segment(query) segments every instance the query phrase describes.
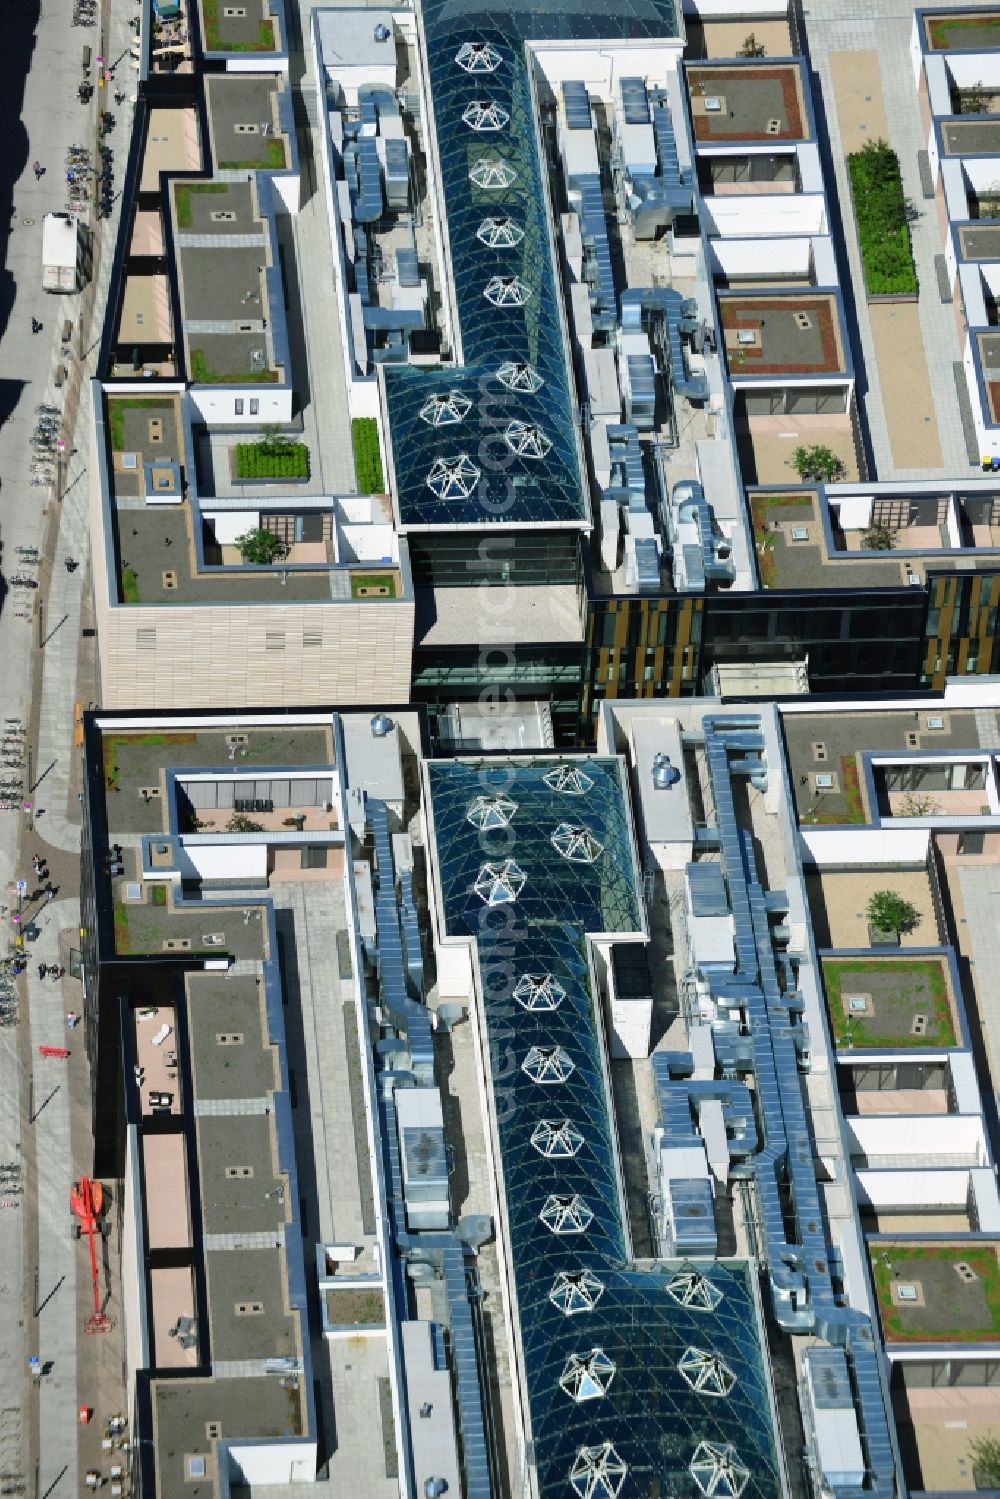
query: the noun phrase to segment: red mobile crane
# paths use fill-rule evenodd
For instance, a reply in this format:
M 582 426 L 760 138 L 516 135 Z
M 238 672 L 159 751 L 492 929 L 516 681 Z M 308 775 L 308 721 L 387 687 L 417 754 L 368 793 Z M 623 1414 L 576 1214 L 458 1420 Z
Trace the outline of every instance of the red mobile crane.
M 102 1300 L 95 1242 L 95 1235 L 101 1236 L 99 1218 L 103 1205 L 103 1189 L 100 1183 L 85 1177 L 71 1188 L 70 1197 L 71 1206 L 80 1222 L 80 1233 L 88 1236 L 94 1309 L 83 1330 L 88 1334 L 106 1333 L 112 1329 L 112 1321 L 102 1310 Z

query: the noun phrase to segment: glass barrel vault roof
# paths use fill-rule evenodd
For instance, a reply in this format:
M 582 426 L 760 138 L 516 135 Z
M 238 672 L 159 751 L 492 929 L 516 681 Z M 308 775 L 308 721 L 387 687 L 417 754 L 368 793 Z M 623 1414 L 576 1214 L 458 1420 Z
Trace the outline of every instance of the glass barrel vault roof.
M 426 53 L 464 368 L 427 372 L 408 366 L 384 366 L 397 502 L 402 527 L 585 524 L 589 516 L 574 437 L 575 403 L 566 359 L 545 196 L 546 169 L 541 161 L 525 43 L 602 38 L 634 41 L 678 35 L 673 0 L 602 0 L 507 8 L 440 0 L 425 0 L 420 6 Z M 438 458 L 451 459 L 468 451 L 484 471 L 471 495 L 441 497 L 426 487 L 425 476 Z M 418 414 L 431 393 L 459 388 L 474 401 L 464 428 L 429 429 Z M 501 434 L 511 419 L 538 425 L 553 444 L 541 462 L 512 454 Z M 530 364 L 545 382 L 537 392 L 509 392 L 496 378 L 497 369 L 511 361 Z M 529 295 L 497 303 L 485 291 L 499 277 L 515 277 Z M 479 234 L 486 217 L 509 219 L 513 234 Z M 482 130 L 482 105 L 488 101 L 496 128 Z
M 540 1493 L 565 1496 L 577 1485 L 570 1478 L 586 1450 L 609 1444 L 626 1468 L 620 1499 L 646 1499 L 652 1491 L 696 1499 L 704 1492 L 703 1443 L 732 1451 L 733 1472 L 747 1472 L 745 1499 L 776 1499 L 781 1491 L 753 1297 L 744 1263 L 731 1261 L 702 1265 L 711 1294 L 690 1294 L 676 1263 L 653 1271 L 630 1267 L 598 1029 L 590 983 L 586 933 L 643 931 L 619 763 L 606 757 L 572 761 L 583 776 L 553 776 L 554 761 L 431 763 L 428 768 L 438 872 L 447 934 L 476 938 L 506 1194 L 506 1207 Z M 482 868 L 514 861 L 525 878 L 515 901 L 491 909 L 475 890 Z M 564 1375 L 598 1351 L 615 1369 L 603 1392 L 578 1401 Z M 568 819 L 601 848 L 590 863 L 571 862 L 553 844 L 553 835 Z M 478 800 L 499 797 L 516 806 L 505 828 L 483 828 L 468 813 Z M 529 1053 L 559 1047 L 574 1065 L 540 1082 L 538 1067 L 523 1068 Z M 571 1128 L 575 1154 L 539 1149 L 554 1130 Z M 559 1003 L 536 1008 L 522 1001 L 546 981 Z M 694 1354 L 725 1373 L 714 1380 L 692 1378 Z M 585 1276 L 579 1294 L 567 1295 L 565 1275 Z M 557 1208 L 569 1202 L 582 1231 Z

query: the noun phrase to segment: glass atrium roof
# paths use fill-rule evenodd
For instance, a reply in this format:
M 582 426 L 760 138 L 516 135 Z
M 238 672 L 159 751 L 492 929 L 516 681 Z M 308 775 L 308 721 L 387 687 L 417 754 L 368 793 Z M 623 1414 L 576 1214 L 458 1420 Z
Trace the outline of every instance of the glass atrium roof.
M 586 524 L 589 512 L 574 435 L 575 401 L 565 350 L 546 195 L 547 168 L 540 160 L 526 42 L 625 38 L 633 42 L 679 34 L 673 0 L 569 0 L 556 6 L 534 3 L 509 7 L 424 0 L 421 9 L 434 111 L 436 143 L 451 249 L 451 275 L 460 331 L 463 368 L 429 372 L 405 365 L 384 365 L 397 503 L 403 527 Z M 552 444 L 541 462 L 500 449 L 490 479 L 468 494 L 429 492 L 423 479 L 438 457 L 450 457 L 418 414 L 430 394 L 458 386 L 475 404 L 469 420 L 468 453 L 477 454 L 491 447 L 494 424 L 515 421 L 543 428 Z M 498 369 L 529 364 L 544 386 L 498 384 Z M 513 233 L 486 228 L 487 216 L 517 226 Z
M 585 934 L 643 931 L 619 762 L 593 756 L 573 761 L 433 762 L 428 766 L 438 875 L 447 932 L 476 938 L 493 1077 L 493 1099 L 502 1155 L 511 1251 L 540 1492 L 563 1499 L 574 1490 L 583 1499 L 647 1499 L 651 1492 L 696 1499 L 707 1493 L 729 1499 L 779 1499 L 780 1485 L 751 1284 L 743 1263 L 674 1264 L 652 1271 L 631 1268 Z M 494 911 L 483 901 L 481 872 L 508 864 L 522 877 L 515 903 Z M 479 810 L 504 798 L 504 826 L 483 825 Z M 566 847 L 587 854 L 582 863 L 566 857 Z

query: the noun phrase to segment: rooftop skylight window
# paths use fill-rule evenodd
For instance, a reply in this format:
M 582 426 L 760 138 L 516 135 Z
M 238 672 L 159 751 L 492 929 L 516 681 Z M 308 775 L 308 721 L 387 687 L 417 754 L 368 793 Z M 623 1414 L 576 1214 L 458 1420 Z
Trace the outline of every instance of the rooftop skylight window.
M 515 902 L 526 882 L 526 875 L 513 860 L 507 860 L 500 864 L 483 864 L 474 885 L 475 892 L 489 907 Z
M 510 187 L 516 179 L 517 175 L 516 171 L 510 164 L 495 156 L 481 156 L 469 171 L 470 180 L 484 191 L 494 191 L 503 190 Z
M 603 1293 L 604 1286 L 600 1279 L 590 1271 L 568 1272 L 562 1271 L 557 1275 L 550 1292 L 550 1300 L 563 1311 L 564 1315 L 571 1316 L 593 1310 Z
M 451 390 L 446 393 L 437 393 L 429 397 L 420 408 L 419 414 L 422 420 L 435 427 L 458 424 L 465 418 L 472 406 L 471 399 L 458 390 Z
M 538 1152 L 547 1158 L 562 1158 L 575 1157 L 584 1144 L 584 1135 L 568 1118 L 562 1120 L 543 1120 L 534 1129 L 531 1136 L 531 1143 Z
M 512 992 L 515 1000 L 527 1011 L 555 1011 L 566 997 L 566 989 L 551 975 L 547 974 L 543 976 L 523 975 L 516 984 Z
M 615 1499 L 621 1489 L 628 1471 L 627 1467 L 610 1442 L 605 1442 L 597 1446 L 580 1448 L 571 1470 L 569 1480 L 571 1486 L 580 1499 Z
M 551 441 L 537 425 L 515 419 L 508 423 L 504 434 L 507 445 L 518 456 L 532 460 L 542 460 L 552 447 Z
M 570 765 L 556 767 L 545 773 L 542 779 L 549 788 L 558 794 L 576 796 L 584 796 L 593 786 L 593 780 L 580 768 Z
M 500 67 L 502 60 L 500 52 L 490 43 L 466 42 L 461 45 L 454 60 L 465 72 L 472 74 L 492 74 Z
M 505 128 L 510 119 L 509 112 L 501 105 L 495 101 L 483 99 L 472 100 L 463 113 L 462 119 L 465 124 L 478 133 L 496 132 Z
M 507 389 L 521 393 L 534 394 L 545 384 L 543 378 L 529 363 L 510 361 L 506 361 L 497 368 L 496 379 Z
M 524 230 L 507 215 L 492 215 L 483 219 L 476 232 L 478 241 L 494 249 L 513 249 L 524 237 Z
M 705 1275 L 691 1267 L 684 1267 L 671 1277 L 666 1288 L 671 1297 L 682 1306 L 698 1311 L 714 1311 L 723 1299 L 723 1293 L 719 1287 Z
M 616 1372 L 616 1365 L 601 1348 L 595 1348 L 585 1355 L 572 1354 L 568 1359 L 559 1380 L 560 1387 L 577 1403 L 599 1398 L 606 1394 Z
M 703 1441 L 699 1445 L 689 1466 L 689 1471 L 703 1494 L 707 1496 L 719 1495 L 726 1499 L 738 1499 L 750 1477 L 749 1471 L 739 1458 L 735 1448 L 732 1444 L 722 1444 Z
M 544 1085 L 553 1085 L 565 1082 L 575 1069 L 575 1065 L 567 1052 L 560 1045 L 531 1047 L 522 1065 L 522 1070 L 537 1083 Z
M 604 845 L 585 827 L 563 822 L 557 828 L 550 838 L 551 845 L 569 862 L 583 864 L 593 864 L 603 851 Z
M 510 276 L 494 276 L 487 282 L 483 295 L 494 307 L 524 306 L 531 296 L 531 289 L 516 275 Z
M 678 1369 L 684 1379 L 694 1390 L 710 1396 L 723 1397 L 729 1395 L 736 1382 L 736 1377 L 721 1356 L 690 1346 L 685 1351 L 678 1362 Z
M 585 1232 L 595 1216 L 584 1199 L 578 1194 L 553 1194 L 548 1197 L 539 1214 L 540 1221 L 554 1234 L 562 1236 L 579 1234 Z
M 517 804 L 508 797 L 500 796 L 491 798 L 480 796 L 475 798 L 468 808 L 466 814 L 467 821 L 482 831 L 497 830 L 508 827 L 517 809 Z
M 437 458 L 426 478 L 426 486 L 441 500 L 459 499 L 469 499 L 481 476 L 481 470 L 475 465 L 467 454 L 463 453 L 452 459 Z

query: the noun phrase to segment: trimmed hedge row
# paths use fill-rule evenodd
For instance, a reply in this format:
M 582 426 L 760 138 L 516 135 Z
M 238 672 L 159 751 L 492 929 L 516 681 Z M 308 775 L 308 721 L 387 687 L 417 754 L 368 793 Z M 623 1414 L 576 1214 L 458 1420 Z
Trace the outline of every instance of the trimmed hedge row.
M 381 461 L 377 422 L 375 418 L 364 417 L 352 419 L 352 440 L 358 489 L 361 494 L 384 494 L 385 487 Z
M 869 295 L 916 295 L 918 285 L 898 157 L 885 140 L 870 141 L 859 151 L 848 155 L 847 162 L 854 204 L 866 290 Z
M 300 443 L 292 443 L 275 450 L 269 450 L 260 443 L 238 443 L 235 448 L 236 478 L 251 480 L 280 479 L 304 479 L 309 477 L 309 458 L 307 445 Z

